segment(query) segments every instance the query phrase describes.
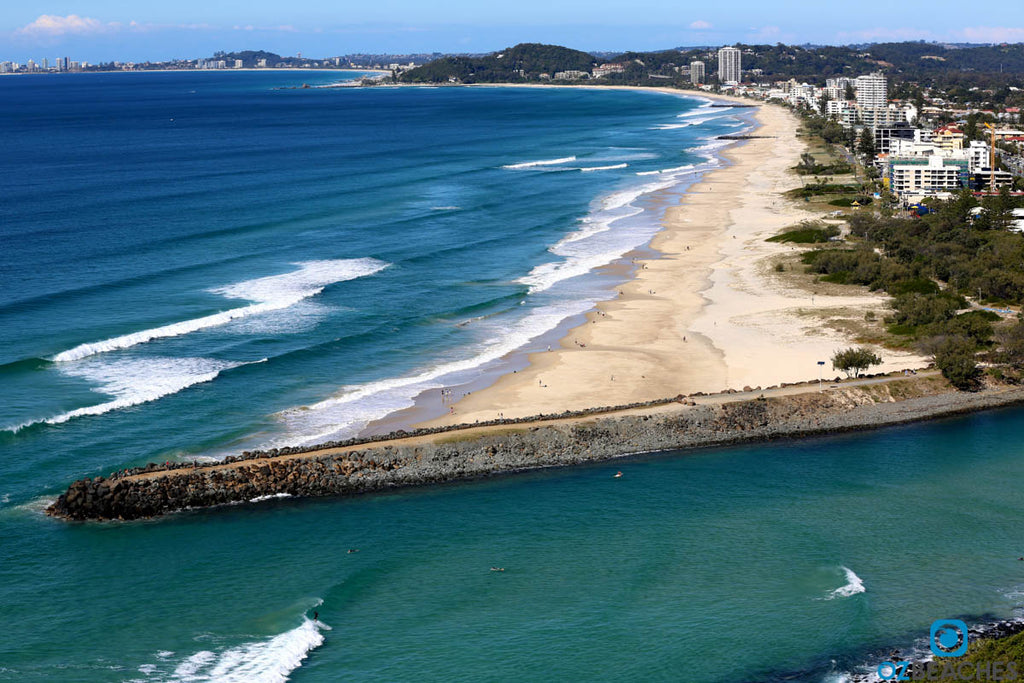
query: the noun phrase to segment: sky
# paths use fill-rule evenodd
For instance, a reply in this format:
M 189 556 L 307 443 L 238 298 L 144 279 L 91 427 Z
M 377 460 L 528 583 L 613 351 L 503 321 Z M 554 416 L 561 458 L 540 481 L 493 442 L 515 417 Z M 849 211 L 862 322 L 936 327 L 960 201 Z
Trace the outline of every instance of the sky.
M 837 44 L 914 40 L 981 43 L 1024 42 L 1024 1 L 993 0 L 984 5 L 985 12 L 968 11 L 963 2 L 903 0 L 881 6 L 828 0 L 735 0 L 715 3 L 673 0 L 512 0 L 500 3 L 489 0 L 345 0 L 176 0 L 169 2 L 98 0 L 19 2 L 7 0 L 0 7 L 0 60 L 26 61 L 63 56 L 95 63 L 106 61 L 159 61 L 210 56 L 218 50 L 262 49 L 284 55 L 323 57 L 355 53 L 491 52 L 521 42 L 546 42 L 588 51 L 653 50 L 689 46 L 742 43 Z

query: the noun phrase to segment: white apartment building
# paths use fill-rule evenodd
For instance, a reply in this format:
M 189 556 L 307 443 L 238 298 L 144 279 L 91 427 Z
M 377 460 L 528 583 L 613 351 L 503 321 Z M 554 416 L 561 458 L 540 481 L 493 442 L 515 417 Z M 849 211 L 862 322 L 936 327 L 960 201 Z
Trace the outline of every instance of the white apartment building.
M 957 192 L 963 187 L 967 168 L 967 162 L 946 159 L 940 156 L 931 156 L 920 160 L 902 159 L 892 160 L 890 186 L 893 192 L 900 196 L 913 195 L 928 196 L 943 192 Z
M 690 63 L 690 80 L 692 84 L 696 85 L 704 82 L 706 77 L 706 71 L 705 62 L 697 60 Z
M 984 142 L 975 140 L 969 143 L 969 147 L 965 150 L 969 163 L 970 172 L 977 172 L 981 170 L 990 168 L 990 148 L 988 144 Z
M 613 73 L 623 73 L 625 69 L 624 64 L 614 63 L 609 63 L 598 66 L 593 69 L 593 78 L 601 78 Z
M 718 52 L 718 76 L 720 83 L 725 84 L 734 85 L 739 83 L 741 79 L 741 50 L 733 47 L 722 47 Z
M 855 79 L 856 100 L 859 106 L 864 109 L 879 109 L 886 108 L 888 104 L 887 93 L 887 84 L 886 77 L 882 74 L 877 72 L 869 75 L 860 76 Z

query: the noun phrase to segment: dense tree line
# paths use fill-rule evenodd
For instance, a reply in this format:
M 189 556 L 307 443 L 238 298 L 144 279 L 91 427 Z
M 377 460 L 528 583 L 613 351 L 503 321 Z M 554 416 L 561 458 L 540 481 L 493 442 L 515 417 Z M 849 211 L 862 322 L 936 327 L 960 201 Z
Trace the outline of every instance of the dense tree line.
M 936 364 L 953 383 L 966 390 L 977 385 L 979 375 L 973 356 L 979 350 L 987 351 L 993 359 L 1024 369 L 1024 324 L 1019 323 L 997 335 L 995 326 L 1002 318 L 994 312 L 971 307 L 967 297 L 986 305 L 1024 305 L 1024 236 L 1007 230 L 1016 201 L 1006 193 L 978 201 L 968 191 L 947 202 L 934 202 L 934 211 L 918 219 L 857 214 L 849 218 L 852 246 L 811 251 L 802 256 L 809 270 L 828 282 L 863 285 L 892 295 L 893 314 L 886 319 L 889 332 L 918 344 L 936 359 Z

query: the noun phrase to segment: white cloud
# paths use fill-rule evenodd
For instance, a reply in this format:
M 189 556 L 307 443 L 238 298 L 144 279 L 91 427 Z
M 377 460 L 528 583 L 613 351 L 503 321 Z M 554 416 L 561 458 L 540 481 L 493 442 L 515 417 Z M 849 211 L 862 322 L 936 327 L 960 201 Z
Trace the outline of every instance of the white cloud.
M 960 31 L 967 42 L 990 43 L 1011 43 L 1024 42 L 1024 28 L 1000 27 L 965 27 Z
M 712 24 L 706 21 L 702 20 L 697 20 L 692 22 L 689 26 L 690 29 L 697 30 L 706 30 L 712 28 Z
M 298 29 L 291 25 L 267 26 L 255 26 L 251 24 L 246 25 L 234 25 L 231 29 L 239 31 L 265 31 L 263 32 L 272 31 L 294 33 L 298 32 Z
M 937 37 L 926 29 L 877 27 L 850 32 L 838 32 L 837 37 L 841 42 L 858 43 L 883 42 L 897 42 L 917 40 L 932 40 Z
M 15 31 L 17 34 L 32 37 L 58 37 L 66 35 L 82 35 L 100 33 L 110 30 L 111 26 L 93 18 L 79 16 L 74 14 L 65 16 L 51 15 L 40 15 L 35 21 Z
M 769 25 L 760 27 L 750 27 L 748 39 L 755 42 L 761 42 L 772 43 L 777 42 L 790 43 L 796 40 L 795 36 L 791 34 L 784 34 L 778 26 Z

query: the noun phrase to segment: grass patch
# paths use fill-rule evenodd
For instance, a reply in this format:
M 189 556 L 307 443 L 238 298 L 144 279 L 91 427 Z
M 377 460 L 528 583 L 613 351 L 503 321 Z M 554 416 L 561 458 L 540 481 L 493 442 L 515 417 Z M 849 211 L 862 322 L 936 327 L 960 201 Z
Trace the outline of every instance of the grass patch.
M 768 242 L 783 243 L 813 244 L 829 242 L 834 237 L 838 236 L 840 231 L 837 226 L 807 223 L 789 230 L 767 239 Z

